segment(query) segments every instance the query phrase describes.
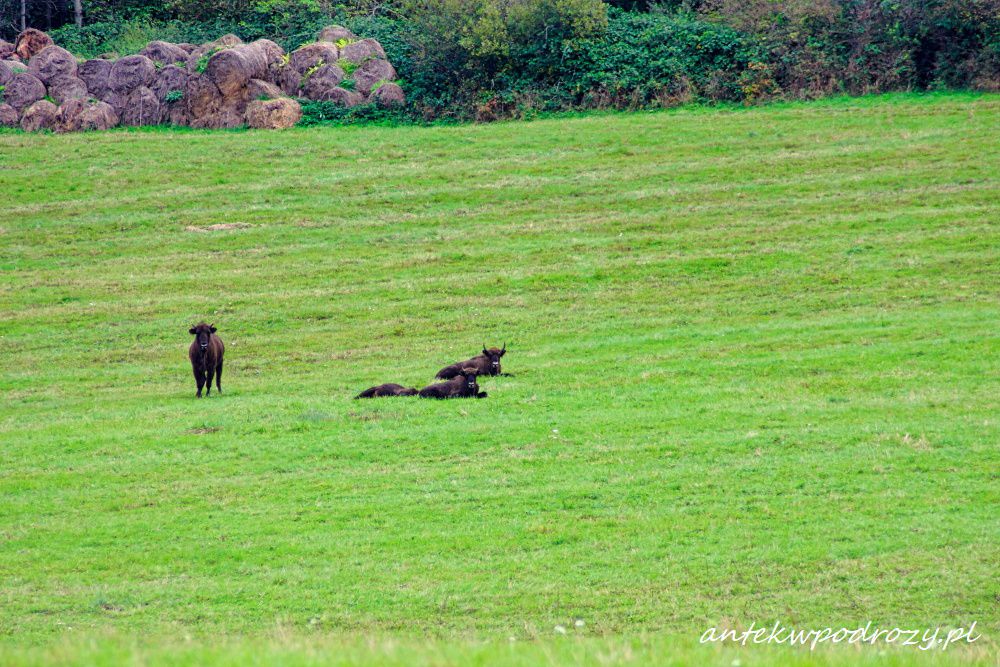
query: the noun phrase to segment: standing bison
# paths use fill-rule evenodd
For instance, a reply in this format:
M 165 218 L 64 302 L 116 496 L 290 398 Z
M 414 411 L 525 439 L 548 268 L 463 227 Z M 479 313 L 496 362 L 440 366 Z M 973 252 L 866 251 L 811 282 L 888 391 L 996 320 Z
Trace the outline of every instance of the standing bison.
M 221 378 L 223 367 L 224 345 L 220 337 L 216 335 L 217 328 L 202 322 L 190 329 L 189 334 L 196 336 L 189 348 L 189 356 L 197 385 L 197 397 L 201 399 L 203 387 L 207 386 L 206 396 L 210 394 L 214 375 L 217 388 L 221 394 Z

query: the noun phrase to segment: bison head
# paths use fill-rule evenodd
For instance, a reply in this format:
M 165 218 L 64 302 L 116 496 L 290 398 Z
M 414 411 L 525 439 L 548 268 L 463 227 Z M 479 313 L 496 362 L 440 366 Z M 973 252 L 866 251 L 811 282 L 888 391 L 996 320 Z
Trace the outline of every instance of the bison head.
M 488 363 L 487 368 L 490 375 L 501 375 L 501 364 L 500 359 L 505 353 L 505 341 L 501 349 L 495 348 L 486 348 L 484 343 L 482 354 L 487 360 Z
M 202 322 L 189 329 L 189 333 L 195 336 L 202 354 L 206 352 L 210 342 L 211 336 L 218 330 L 213 325 L 209 325 Z

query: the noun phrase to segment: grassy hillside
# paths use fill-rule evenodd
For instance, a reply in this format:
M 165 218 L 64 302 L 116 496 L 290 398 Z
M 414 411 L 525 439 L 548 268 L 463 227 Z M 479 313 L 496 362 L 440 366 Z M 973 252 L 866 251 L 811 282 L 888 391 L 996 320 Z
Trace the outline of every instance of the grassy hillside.
M 728 111 L 686 110 L 463 127 L 300 129 L 284 132 L 126 132 L 56 136 L 0 135 L 0 622 L 0 657 L 26 661 L 115 650 L 118 637 L 193 639 L 206 651 L 191 663 L 267 654 L 247 645 L 227 653 L 214 644 L 218 636 L 295 637 L 303 662 L 353 652 L 312 650 L 310 642 L 348 642 L 365 661 L 381 655 L 363 636 L 440 639 L 412 649 L 428 663 L 481 661 L 482 639 L 513 662 L 572 661 L 582 649 L 597 663 L 635 658 L 627 637 L 649 634 L 633 651 L 660 658 L 675 648 L 692 662 L 732 655 L 694 645 L 705 628 L 781 622 L 801 627 L 977 625 L 984 636 L 966 659 L 995 657 L 998 615 L 1000 398 L 1000 96 L 891 97 Z M 350 400 L 376 382 L 428 385 L 438 368 L 506 340 L 509 377 L 483 380 L 482 401 Z M 197 401 L 187 357 L 188 328 L 201 319 L 215 323 L 228 348 L 222 394 Z M 103 648 L 69 649 L 81 637 L 112 637 Z M 901 665 L 929 657 L 905 648 Z

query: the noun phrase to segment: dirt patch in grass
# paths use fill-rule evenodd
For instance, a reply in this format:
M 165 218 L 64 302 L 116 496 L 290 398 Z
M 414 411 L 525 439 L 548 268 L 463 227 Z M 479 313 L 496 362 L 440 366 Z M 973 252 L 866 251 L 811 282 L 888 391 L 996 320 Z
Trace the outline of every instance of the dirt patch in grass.
M 349 417 L 356 420 L 365 422 L 372 421 L 377 421 L 387 419 L 396 419 L 402 416 L 398 413 L 363 412 L 351 411 L 347 413 Z
M 233 223 L 219 223 L 202 227 L 190 225 L 185 227 L 185 231 L 203 233 L 215 231 L 222 231 L 229 230 L 250 228 L 254 226 L 248 223 L 240 222 Z
M 213 433 L 217 432 L 222 429 L 218 427 L 199 427 L 197 428 L 188 429 L 186 433 L 199 435 Z

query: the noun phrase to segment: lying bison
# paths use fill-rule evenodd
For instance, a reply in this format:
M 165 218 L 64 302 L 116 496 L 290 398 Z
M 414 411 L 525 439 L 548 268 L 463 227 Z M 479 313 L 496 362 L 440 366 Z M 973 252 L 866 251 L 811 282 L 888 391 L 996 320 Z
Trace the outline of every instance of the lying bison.
M 431 385 L 421 389 L 418 395 L 423 398 L 448 399 L 453 398 L 487 398 L 487 392 L 480 392 L 477 380 L 478 370 L 472 366 L 461 369 L 461 373 L 448 381 Z
M 399 396 L 414 396 L 418 394 L 418 390 L 414 388 L 408 388 L 398 384 L 392 383 L 381 384 L 365 390 L 356 396 L 355 399 L 384 397 Z
M 505 353 L 505 342 L 501 349 L 483 347 L 482 353 L 470 359 L 452 364 L 438 371 L 435 377 L 442 379 L 454 378 L 463 373 L 463 369 L 470 367 L 475 369 L 477 375 L 497 376 L 502 374 L 500 359 Z
M 189 356 L 197 385 L 197 397 L 201 399 L 203 387 L 207 384 L 206 396 L 210 394 L 214 375 L 217 388 L 221 394 L 221 378 L 223 367 L 224 345 L 220 337 L 216 335 L 217 328 L 202 322 L 190 329 L 189 334 L 196 336 L 189 348 Z

